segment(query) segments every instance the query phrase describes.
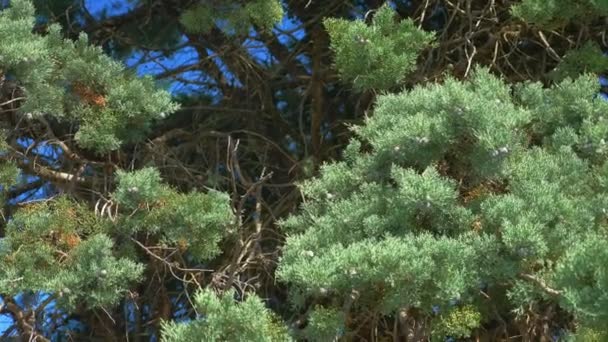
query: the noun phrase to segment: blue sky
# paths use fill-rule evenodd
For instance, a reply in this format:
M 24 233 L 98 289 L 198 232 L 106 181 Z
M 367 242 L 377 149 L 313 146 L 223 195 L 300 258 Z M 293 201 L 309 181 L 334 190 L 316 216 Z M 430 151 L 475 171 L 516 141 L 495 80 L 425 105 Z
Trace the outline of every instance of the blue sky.
M 141 53 L 136 53 L 128 57 L 124 62 L 128 67 L 136 68 L 139 75 L 157 75 L 178 65 L 196 64 L 199 60 L 199 55 L 192 46 L 185 46 L 170 56 L 165 56 L 160 52 L 152 52 L 145 55 Z M 99 17 L 103 14 L 112 15 L 124 14 L 134 7 L 134 1 L 114 0 L 101 1 L 91 0 L 85 0 L 85 5 L 94 16 Z M 305 34 L 304 29 L 296 29 L 302 24 L 295 19 L 284 16 L 283 20 L 277 25 L 273 32 L 277 35 L 279 41 L 286 46 L 290 46 L 296 40 L 302 39 Z M 250 37 L 243 41 L 243 46 L 258 64 L 268 66 L 276 61 L 263 42 L 257 40 L 257 33 L 251 29 Z M 214 96 L 221 96 L 217 91 L 211 88 L 202 90 L 200 85 L 192 85 L 175 79 L 169 86 L 169 91 L 175 94 L 185 92 L 202 91 Z M 213 82 L 212 78 L 198 70 L 182 72 L 178 77 L 184 80 L 204 82 Z M 236 86 L 241 86 L 240 81 L 233 75 L 220 58 L 216 56 L 213 60 L 223 72 L 227 80 Z M 298 55 L 298 59 L 307 64 L 309 61 L 306 55 Z M 211 56 L 216 55 L 214 51 L 208 49 L 207 53 Z M 182 41 L 187 42 L 186 38 L 182 36 Z

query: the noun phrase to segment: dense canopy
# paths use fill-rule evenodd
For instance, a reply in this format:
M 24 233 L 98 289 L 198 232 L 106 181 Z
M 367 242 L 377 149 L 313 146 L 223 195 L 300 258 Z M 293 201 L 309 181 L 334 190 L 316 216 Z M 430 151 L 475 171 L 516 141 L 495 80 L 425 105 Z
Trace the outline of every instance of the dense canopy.
M 523 0 L 519 1 L 425 0 L 164 0 L 0 0 L 0 198 L 3 202 L 0 224 L 0 340 L 14 337 L 26 341 L 603 341 L 608 337 L 608 97 L 607 2 L 603 0 Z

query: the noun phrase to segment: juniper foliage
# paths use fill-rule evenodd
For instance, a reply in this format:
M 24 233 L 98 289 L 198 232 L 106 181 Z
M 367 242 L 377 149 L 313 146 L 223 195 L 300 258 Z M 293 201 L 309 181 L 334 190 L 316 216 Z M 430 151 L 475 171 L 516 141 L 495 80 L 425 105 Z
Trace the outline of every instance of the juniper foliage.
M 374 340 L 441 341 L 451 339 L 508 340 L 517 335 L 529 340 L 547 340 L 557 333 L 565 340 L 602 341 L 608 334 L 607 236 L 608 212 L 608 104 L 598 94 L 597 74 L 607 70 L 602 29 L 608 9 L 601 0 L 496 2 L 326 1 L 136 1 L 124 15 L 93 17 L 82 1 L 39 1 L 13 0 L 0 11 L 0 179 L 4 205 L 0 233 L 0 313 L 15 320 L 5 334 L 39 341 L 77 339 L 191 341 L 329 341 Z M 184 47 L 196 52 L 194 59 L 167 67 L 153 77 L 138 77 L 117 59 L 135 51 L 158 64 Z M 159 88 L 172 78 L 197 86 L 176 97 Z M 44 200 L 24 201 L 28 192 L 52 185 L 52 192 Z M 265 49 L 266 63 L 246 47 L 255 41 Z M 288 20 L 293 29 L 278 28 Z
M 212 290 L 202 290 L 196 294 L 194 299 L 197 310 L 201 313 L 196 321 L 178 324 L 174 322 L 164 322 L 163 329 L 163 341 L 169 342 L 174 341 L 254 341 L 291 341 L 286 328 L 275 315 L 266 308 L 261 300 L 254 295 L 239 302 L 235 302 L 235 292 L 227 293 L 219 297 Z
M 379 89 L 386 89 L 396 85 L 416 67 L 416 60 L 421 50 L 430 44 L 433 36 L 432 34 L 416 28 L 412 20 L 406 19 L 401 22 L 395 22 L 395 13 L 387 4 L 377 10 L 370 25 L 366 25 L 363 20 L 351 21 L 342 19 L 330 18 L 326 19 L 324 23 L 330 36 L 332 49 L 335 54 L 335 67 L 344 81 L 351 83 L 356 90 Z
M 564 81 L 546 90 L 536 83 L 523 84 L 513 89 L 484 69 L 477 69 L 471 79 L 463 82 L 448 78 L 444 83 L 417 87 L 409 91 L 379 97 L 374 114 L 363 125 L 355 128 L 356 136 L 345 150 L 344 161 L 325 164 L 317 178 L 304 182 L 301 187 L 306 199 L 300 214 L 289 218 L 282 225 L 289 232 L 277 276 L 289 284 L 294 305 L 303 307 L 309 300 L 326 303 L 314 310 L 336 310 L 346 317 L 360 310 L 396 317 L 401 312 L 409 318 L 429 322 L 426 328 L 436 335 L 465 337 L 493 315 L 483 316 L 485 302 L 479 298 L 479 288 L 489 288 L 490 294 L 502 287 L 505 301 L 511 310 L 523 314 L 528 306 L 553 303 L 565 314 L 572 314 L 581 325 L 601 329 L 607 313 L 601 304 L 605 296 L 604 259 L 606 248 L 603 176 L 606 166 L 605 134 L 608 127 L 604 117 L 608 103 L 594 98 L 598 86 L 593 76 Z M 449 316 L 435 315 L 433 308 L 450 311 Z M 354 291 L 358 295 L 354 305 L 345 306 Z M 335 321 L 334 331 L 345 324 Z M 462 324 L 453 324 L 455 315 Z
M 521 18 L 527 22 L 543 26 L 552 27 L 562 27 L 570 21 L 590 21 L 600 16 L 604 16 L 608 14 L 608 2 L 601 0 L 577 0 L 573 1 L 555 0 L 544 1 L 542 0 L 525 0 L 520 3 L 512 6 L 512 13 L 516 16 Z
M 156 90 L 151 78 L 137 78 L 125 71 L 124 66 L 103 53 L 100 48 L 88 44 L 87 36 L 83 34 L 75 41 L 67 40 L 62 37 L 61 28 L 57 25 L 49 25 L 47 34 L 41 35 L 32 32 L 35 22 L 35 9 L 30 1 L 16 0 L 11 2 L 11 6 L 0 13 L 0 66 L 4 78 L 8 77 L 16 80 L 22 89 L 24 102 L 18 110 L 29 117 L 36 118 L 48 114 L 51 118 L 77 123 L 78 127 L 75 137 L 80 146 L 99 152 L 105 152 L 118 149 L 121 145 L 141 139 L 154 119 L 158 119 L 176 110 L 177 106 L 172 102 L 168 93 Z
M 205 33 L 210 31 L 215 27 L 216 21 L 221 20 L 223 24 L 222 30 L 229 34 L 246 34 L 253 24 L 267 31 L 272 29 L 274 25 L 282 19 L 283 15 L 283 9 L 279 0 L 256 0 L 250 1 L 243 5 L 233 3 L 217 4 L 202 2 L 193 6 L 182 14 L 180 19 L 183 25 L 192 33 Z

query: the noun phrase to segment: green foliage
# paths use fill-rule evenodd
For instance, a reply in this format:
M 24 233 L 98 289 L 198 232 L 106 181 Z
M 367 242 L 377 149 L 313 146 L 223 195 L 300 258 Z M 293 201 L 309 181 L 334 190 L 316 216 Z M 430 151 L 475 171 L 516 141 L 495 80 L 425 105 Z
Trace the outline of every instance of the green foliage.
M 353 21 L 331 18 L 323 21 L 331 39 L 331 47 L 335 54 L 335 67 L 344 81 L 352 82 L 355 89 L 359 91 L 370 89 L 387 89 L 396 85 L 415 69 L 418 55 L 422 49 L 428 46 L 433 39 L 433 35 L 418 29 L 410 18 L 397 23 L 394 18 L 395 12 L 386 4 L 378 10 L 373 19 L 371 25 L 367 26 L 363 20 Z
M 552 78 L 557 81 L 561 81 L 568 77 L 573 78 L 578 76 L 583 73 L 590 73 L 599 74 L 608 71 L 608 58 L 603 55 L 602 51 L 598 45 L 594 43 L 587 43 L 579 49 L 569 51 L 564 57 L 556 69 L 552 73 Z
M 113 196 L 116 201 L 127 208 L 132 210 L 142 206 L 148 206 L 159 198 L 165 196 L 169 189 L 161 183 L 161 178 L 160 173 L 156 169 L 148 167 L 132 172 L 126 172 L 120 169 L 117 173 L 118 186 Z
M 345 318 L 343 313 L 334 309 L 328 309 L 318 306 L 311 313 L 307 327 L 305 329 L 305 334 L 310 340 L 317 341 L 333 341 L 337 338 L 343 335 L 345 328 Z
M 318 296 L 328 294 L 343 301 L 353 288 L 360 293 L 362 302 L 370 301 L 379 295 L 374 289 L 382 288 L 383 295 L 376 301 L 383 313 L 389 314 L 403 307 L 414 306 L 429 309 L 435 304 L 447 304 L 451 298 L 458 298 L 477 285 L 485 275 L 469 266 L 484 264 L 484 254 L 497 249 L 492 239 L 482 239 L 468 235 L 459 239 L 437 238 L 427 234 L 376 239 L 368 238 L 359 242 L 354 242 L 342 247 L 338 241 L 330 248 L 315 248 L 309 245 L 303 246 L 306 236 L 289 238 L 280 269 L 278 273 L 279 278 L 288 281 L 307 296 Z
M 580 342 L 602 342 L 608 340 L 608 332 L 600 330 L 593 329 L 586 327 L 578 327 L 575 334 L 568 335 L 565 341 Z
M 588 21 L 599 16 L 603 16 L 608 14 L 608 3 L 604 0 L 525 0 L 513 6 L 511 10 L 513 15 L 527 22 L 532 23 L 549 28 L 562 26 L 573 20 L 582 21 Z
M 144 270 L 144 266 L 126 258 L 117 258 L 112 255 L 113 242 L 109 237 L 103 234 L 97 234 L 84 241 L 75 248 L 70 258 L 66 261 L 65 265 L 54 278 L 49 289 L 59 296 L 58 303 L 68 308 L 75 308 L 80 305 L 90 308 L 95 308 L 107 305 L 111 306 L 116 305 L 134 282 L 141 280 Z
M 574 311 L 579 313 L 578 317 L 583 324 L 590 327 L 605 328 L 605 323 L 608 318 L 608 313 L 605 309 L 608 302 L 608 276 L 605 271 L 605 266 L 608 261 L 608 243 L 605 235 L 590 234 L 587 238 L 575 244 L 566 252 L 562 262 L 558 265 L 554 276 L 556 284 L 564 290 L 563 305 Z
M 217 192 L 212 192 L 205 194 L 201 193 L 179 194 L 172 194 L 163 199 L 165 203 L 160 204 L 159 208 L 144 215 L 143 224 L 147 230 L 161 232 L 163 240 L 170 245 L 175 245 L 188 249 L 197 260 L 208 260 L 222 252 L 218 243 L 230 233 L 229 227 L 233 222 L 234 216 L 230 208 L 230 200 L 226 194 Z
M 234 299 L 235 293 L 231 292 L 218 296 L 212 290 L 206 289 L 198 292 L 194 299 L 197 312 L 199 316 L 196 320 L 181 324 L 173 322 L 162 322 L 162 341 L 167 342 L 212 341 L 291 341 L 286 329 L 274 316 L 255 295 L 248 296 L 245 300 L 238 302 Z
M 214 191 L 208 193 L 192 192 L 187 194 L 179 193 L 161 183 L 160 174 L 154 169 L 146 168 L 129 173 L 119 172 L 119 184 L 114 196 L 120 206 L 124 206 L 128 211 L 129 215 L 121 218 L 123 223 L 119 226 L 121 231 L 131 234 L 142 231 L 159 236 L 166 244 L 186 249 L 198 260 L 209 260 L 220 253 L 219 242 L 230 233 L 229 228 L 233 218 L 229 197 L 225 194 Z
M 216 25 L 229 35 L 236 34 L 247 34 L 250 27 L 254 25 L 265 31 L 269 31 L 273 28 L 275 24 L 281 21 L 283 17 L 283 9 L 280 1 L 276 0 L 256 0 L 252 1 L 248 1 L 243 5 L 233 4 L 235 3 L 216 5 L 203 2 L 195 5 L 191 8 L 183 13 L 180 20 L 187 30 L 193 33 L 207 33 Z
M 438 341 L 443 341 L 447 335 L 456 338 L 465 338 L 469 336 L 474 329 L 478 328 L 481 322 L 481 316 L 475 307 L 468 305 L 467 306 L 459 307 L 450 311 L 446 314 L 442 314 L 433 325 L 433 329 L 432 336 Z
M 125 255 L 115 247 L 110 235 L 115 233 L 121 240 L 122 248 L 130 243 L 128 236 L 139 231 L 145 231 L 155 235 L 167 244 L 188 252 L 198 260 L 207 260 L 220 253 L 219 243 L 226 235 L 233 216 L 227 196 L 218 192 L 181 194 L 162 184 L 159 172 L 149 167 L 132 173 L 119 172 L 119 185 L 114 195 L 117 207 L 113 220 L 103 219 L 87 208 L 64 197 L 32 204 L 17 211 L 6 229 L 6 237 L 2 240 L 1 257 L 3 266 L 0 271 L 0 292 L 11 295 L 26 291 L 41 291 L 53 294 L 61 307 L 73 311 L 79 304 L 91 308 L 115 305 L 134 282 L 141 280 L 144 268 L 142 264 L 137 263 L 136 254 Z
M 39 35 L 31 32 L 34 25 L 34 9 L 31 3 L 25 0 L 13 0 L 9 8 L 0 12 L 0 39 L 3 43 L 0 47 L 0 72 L 13 75 L 22 89 L 27 100 L 19 110 L 24 113 L 30 113 L 35 117 L 41 115 L 50 115 L 62 120 L 70 120 L 79 123 L 79 129 L 76 133 L 76 139 L 81 146 L 99 152 L 105 152 L 119 148 L 121 144 L 135 141 L 141 138 L 152 121 L 172 112 L 177 109 L 176 104 L 172 103 L 169 94 L 155 89 L 154 81 L 150 78 L 138 79 L 124 70 L 124 65 L 103 54 L 100 48 L 89 45 L 86 35 L 82 34 L 75 42 L 63 39 L 59 27 L 52 24 L 45 35 Z
M 187 28 L 187 30 L 193 33 L 200 33 L 209 32 L 215 25 L 212 8 L 208 5 L 200 3 L 194 6 L 190 9 L 183 13 L 180 19 L 181 23 Z
M 608 122 L 605 118 L 608 102 L 593 99 L 598 88 L 596 76 L 590 75 L 585 75 L 575 80 L 566 79 L 557 86 L 547 89 L 537 84 L 532 84 L 519 88 L 517 101 L 522 106 L 531 110 L 532 120 L 529 128 L 531 137 L 536 140 L 544 139 L 548 148 L 555 152 L 564 147 L 571 147 L 580 156 L 594 163 L 602 163 L 608 152 L 605 147 L 605 132 L 608 132 Z
M 124 258 L 118 258 L 113 255 L 113 242 L 105 233 L 108 228 L 108 223 L 96 217 L 87 209 L 65 198 L 60 198 L 54 201 L 34 204 L 17 212 L 7 227 L 6 236 L 2 241 L 2 268 L 0 272 L 0 292 L 11 295 L 21 292 L 40 291 L 53 294 L 58 300 L 59 305 L 68 310 L 75 310 L 78 305 L 85 305 L 90 308 L 116 304 L 132 283 L 140 279 L 143 271 L 143 266 Z
M 277 276 L 290 285 L 292 302 L 298 306 L 308 299 L 334 298 L 328 310 L 339 309 L 352 289 L 360 293 L 358 305 L 391 316 L 403 308 L 418 308 L 420 317 L 429 317 L 432 305 L 443 306 L 455 299 L 469 304 L 476 298 L 479 284 L 509 284 L 505 300 L 518 313 L 536 301 L 551 301 L 587 325 L 606 321 L 605 290 L 608 286 L 604 278 L 606 217 L 607 155 L 604 139 L 608 139 L 608 126 L 603 117 L 608 109 L 608 103 L 593 99 L 598 86 L 595 78 L 587 75 L 546 89 L 537 84 L 524 84 L 512 89 L 483 69 L 477 69 L 466 83 L 448 79 L 441 85 L 418 86 L 410 91 L 379 97 L 375 112 L 363 126 L 355 128 L 357 136 L 346 149 L 343 161 L 323 165 L 319 177 L 301 184 L 306 200 L 301 213 L 284 221 L 282 225 L 288 234 Z M 479 313 L 467 312 L 455 313 L 442 324 L 463 337 L 480 323 Z M 469 323 L 457 326 L 455 319 L 463 319 Z
M 45 201 L 4 207 L 11 216 L 0 230 L 0 293 L 4 298 L 26 293 L 47 293 L 63 314 L 77 313 L 94 335 L 98 307 L 118 322 L 107 330 L 132 331 L 136 340 L 144 330 L 166 341 L 317 341 L 350 340 L 370 332 L 380 339 L 397 332 L 396 340 L 410 333 L 439 341 L 449 336 L 464 340 L 505 318 L 505 332 L 516 326 L 538 338 L 539 324 L 573 330 L 564 340 L 605 341 L 608 316 L 608 119 L 608 102 L 597 100 L 597 76 L 586 74 L 606 71 L 608 64 L 597 44 L 588 42 L 608 11 L 607 0 L 523 0 L 512 6 L 512 15 L 543 29 L 577 26 L 546 37 L 563 61 L 550 73 L 530 65 L 548 56 L 542 49 L 516 54 L 499 48 L 489 55 L 476 39 L 498 37 L 525 44 L 538 30 L 511 30 L 508 2 L 496 2 L 469 26 L 471 10 L 463 7 L 392 2 L 400 13 L 425 15 L 399 21 L 388 4 L 365 14 L 365 20 L 351 20 L 357 12 L 379 6 L 375 1 L 358 1 L 357 5 L 273 0 L 231 1 L 131 1 L 136 9 L 114 20 L 102 12 L 102 20 L 83 15 L 74 0 L 34 1 L 40 7 L 36 13 L 28 0 L 14 0 L 0 15 L 0 96 L 10 97 L 0 111 L 6 113 L 11 139 L 63 140 L 79 157 L 64 154 L 49 164 L 32 149 L 17 152 L 0 140 L 0 186 L 4 192 L 15 184 L 23 163 L 63 173 L 85 165 L 84 182 L 75 181 L 66 188 L 68 194 L 93 194 L 91 203 L 82 204 L 62 196 Z M 106 152 L 123 148 L 135 166 L 162 160 L 163 166 L 224 178 L 218 168 L 206 167 L 225 159 L 199 155 L 218 134 L 215 130 L 237 134 L 244 168 L 284 173 L 276 184 L 258 183 L 262 208 L 236 228 L 232 205 L 246 189 L 235 186 L 232 199 L 220 192 L 181 192 L 168 184 L 195 184 L 150 167 L 105 178 L 102 191 L 98 166 L 107 159 L 125 165 Z M 139 51 L 162 59 L 185 47 L 215 50 L 244 84 L 232 87 L 223 83 L 224 73 L 207 72 L 206 56 L 196 56 L 191 65 L 169 65 L 164 75 L 176 76 L 180 69 L 200 73 L 221 91 L 220 104 L 215 96 L 183 96 L 184 114 L 158 126 L 162 148 L 178 159 L 128 145 L 142 141 L 155 123 L 178 108 L 152 78 L 139 79 L 76 32 L 82 28 L 116 57 Z M 357 104 L 329 73 L 320 74 L 324 101 L 302 95 L 309 76 L 307 62 L 292 58 L 306 49 L 307 37 L 285 44 L 282 35 L 271 32 L 286 10 L 306 33 L 324 23 L 340 80 L 367 95 Z M 342 143 L 342 132 L 332 130 L 341 119 L 356 117 L 367 108 L 367 98 L 405 85 L 409 90 L 377 97 L 373 114 L 357 127 L 340 160 L 318 166 Z M 504 79 L 477 67 L 466 81 L 439 76 L 445 65 L 462 65 L 472 56 L 448 52 L 466 51 L 475 42 L 475 60 L 502 72 Z M 309 102 L 326 112 L 323 125 L 331 130 L 311 155 L 306 148 Z M 300 211 L 281 222 L 286 241 L 275 235 L 273 221 L 292 207 L 293 189 L 283 185 L 298 176 L 304 200 Z M 273 65 L 256 65 L 242 40 L 255 33 L 273 53 Z M 440 49 L 429 51 L 423 74 L 413 76 L 419 55 L 437 39 Z M 556 81 L 552 87 L 526 82 L 513 86 L 506 81 L 528 77 Z M 295 320 L 289 328 L 261 301 L 262 295 L 286 318 Z M 35 331 L 47 326 L 49 306 L 36 314 Z M 162 332 L 151 323 L 170 313 L 191 319 L 162 322 Z M 232 112 L 254 111 L 261 117 L 235 121 Z M 74 24 L 62 32 L 57 25 L 33 25 L 49 20 Z M 328 42 L 312 37 L 319 48 L 312 52 L 324 56 Z M 295 150 L 277 158 L 276 151 L 295 143 Z M 442 34 L 435 37 L 418 27 L 435 27 Z M 246 192 L 243 216 L 253 209 Z M 441 78 L 442 82 L 415 86 L 415 82 Z M 226 185 L 204 176 L 200 184 Z M 577 41 L 577 51 L 556 40 Z M 301 140 L 289 131 L 300 122 Z M 287 125 L 266 126 L 278 118 L 287 120 Z M 209 108 L 222 106 L 222 120 Z M 276 274 L 272 272 L 276 255 L 281 255 Z M 273 91 L 258 90 L 261 80 Z M 208 34 L 225 36 L 210 43 Z M 279 99 L 278 112 L 267 107 Z M 194 301 L 186 294 L 198 286 Z M 18 322 L 19 333 L 26 336 L 24 325 Z M 221 295 L 210 289 L 225 288 Z
M 18 183 L 18 177 L 20 173 L 20 169 L 12 162 L 2 162 L 0 165 L 0 190 L 6 190 L 10 187 Z

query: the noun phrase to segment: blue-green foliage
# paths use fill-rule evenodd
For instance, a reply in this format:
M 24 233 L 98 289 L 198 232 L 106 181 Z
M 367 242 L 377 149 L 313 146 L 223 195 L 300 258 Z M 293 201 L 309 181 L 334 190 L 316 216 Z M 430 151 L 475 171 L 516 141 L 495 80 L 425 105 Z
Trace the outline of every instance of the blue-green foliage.
M 345 317 L 344 313 L 338 310 L 331 308 L 328 309 L 321 306 L 318 306 L 311 312 L 307 326 L 305 330 L 305 335 L 310 339 L 316 341 L 331 341 L 342 336 L 344 332 L 344 325 Z
M 193 6 L 182 14 L 180 20 L 187 30 L 193 33 L 207 33 L 216 25 L 229 35 L 238 34 L 247 34 L 251 26 L 255 25 L 259 28 L 265 31 L 270 31 L 276 23 L 280 22 L 283 17 L 283 8 L 281 2 L 277 0 L 255 0 L 247 1 L 245 5 L 240 5 L 232 3 L 227 4 L 219 2 L 214 4 L 203 1 Z
M 18 210 L 8 225 L 5 238 L 1 239 L 0 258 L 0 293 L 13 295 L 26 291 L 42 291 L 54 295 L 59 305 L 68 310 L 73 310 L 79 303 L 91 308 L 116 304 L 134 283 L 142 279 L 144 265 L 139 263 L 136 253 L 125 253 L 133 243 L 129 240 L 136 232 L 145 231 L 150 237 L 155 236 L 167 245 L 189 254 L 198 261 L 211 259 L 221 252 L 219 244 L 228 233 L 233 217 L 228 196 L 215 192 L 182 194 L 161 183 L 158 171 L 148 168 L 129 173 L 119 171 L 119 184 L 111 203 L 104 206 L 110 213 L 109 218 L 105 209 L 100 214 L 64 197 L 32 204 Z
M 9 8 L 0 12 L 0 74 L 10 74 L 24 91 L 25 101 L 20 110 L 33 116 L 50 115 L 60 120 L 69 120 L 79 123 L 76 139 L 81 146 L 99 152 L 105 152 L 119 148 L 122 143 L 135 141 L 142 138 L 152 121 L 172 112 L 177 109 L 177 105 L 171 102 L 170 94 L 155 89 L 154 81 L 148 77 L 139 79 L 127 72 L 122 64 L 103 54 L 101 48 L 89 45 L 86 35 L 82 34 L 76 41 L 63 39 L 58 25 L 51 25 L 44 36 L 32 33 L 35 20 L 34 15 L 34 8 L 30 2 L 25 0 L 12 0 Z
M 608 59 L 597 44 L 589 42 L 578 49 L 569 51 L 563 58 L 563 59 L 551 74 L 552 78 L 557 81 L 561 81 L 567 77 L 575 77 L 583 73 L 595 73 L 600 74 L 608 70 Z
M 444 83 L 417 87 L 410 91 L 380 97 L 374 113 L 364 125 L 355 129 L 357 136 L 346 149 L 343 161 L 324 165 L 318 178 L 304 182 L 301 187 L 306 199 L 300 214 L 289 218 L 282 224 L 288 235 L 278 273 L 278 278 L 291 285 L 293 304 L 302 305 L 307 298 L 334 298 L 326 309 L 339 311 L 352 289 L 360 293 L 359 305 L 388 314 L 415 307 L 422 316 L 431 317 L 431 306 L 444 307 L 455 299 L 475 306 L 479 285 L 508 284 L 507 299 L 515 313 L 537 301 L 552 301 L 574 315 L 580 324 L 592 327 L 605 320 L 608 312 L 603 304 L 608 286 L 604 278 L 607 213 L 606 178 L 608 126 L 603 117 L 608 111 L 608 103 L 593 98 L 599 87 L 592 75 L 565 81 L 546 90 L 537 84 L 524 84 L 512 89 L 483 69 L 477 69 L 470 80 L 462 83 L 448 78 Z
M 115 200 L 123 206 L 130 210 L 134 210 L 143 205 L 147 206 L 165 195 L 170 191 L 165 185 L 161 183 L 161 177 L 159 171 L 153 168 L 148 167 L 132 172 L 127 172 L 120 170 L 117 173 L 118 186 L 113 196 Z
M 586 22 L 608 14 L 608 2 L 604 0 L 524 0 L 512 7 L 512 14 L 522 19 L 527 22 L 550 28 L 562 26 L 573 20 Z
M 324 23 L 331 38 L 331 47 L 335 54 L 335 67 L 338 71 L 342 80 L 353 84 L 354 88 L 359 91 L 370 89 L 387 89 L 396 85 L 415 69 L 417 58 L 422 49 L 428 46 L 432 40 L 432 34 L 418 29 L 410 18 L 399 22 L 394 21 L 395 12 L 386 4 L 378 10 L 369 26 L 362 20 L 354 21 L 332 18 L 326 19 Z
M 123 217 L 119 229 L 124 232 L 133 233 L 142 231 L 159 236 L 163 241 L 169 245 L 187 249 L 197 260 L 208 260 L 220 253 L 219 242 L 230 233 L 230 225 L 234 216 L 230 207 L 230 198 L 225 194 L 213 191 L 208 193 L 193 192 L 186 194 L 180 193 L 161 183 L 160 175 L 157 170 L 149 168 L 144 169 L 129 173 L 122 172 L 118 174 L 119 184 L 114 196 L 119 206 L 124 208 L 130 212 L 128 216 Z
M 0 162 L 0 191 L 6 191 L 10 187 L 18 182 L 19 170 L 14 162 L 7 161 L 3 162 Z M 0 130 L 0 154 L 5 153 L 8 148 L 4 132 Z
M 284 325 L 266 308 L 259 298 L 254 295 L 248 296 L 245 300 L 238 302 L 234 299 L 235 293 L 231 292 L 218 296 L 211 290 L 205 289 L 198 292 L 194 298 L 195 306 L 199 316 L 195 321 L 179 324 L 172 322 L 163 322 L 162 329 L 162 342 L 237 341 L 283 342 L 291 340 Z
M 472 265 L 484 265 L 484 254 L 496 250 L 494 239 L 473 236 L 468 234 L 456 239 L 441 237 L 437 238 L 427 233 L 404 235 L 400 237 L 370 237 L 349 244 L 333 241 L 333 246 L 323 249 L 304 244 L 302 239 L 289 238 L 279 274 L 281 278 L 287 280 L 298 289 L 310 296 L 328 295 L 337 299 L 345 299 L 352 289 L 360 292 L 365 302 L 365 296 L 376 297 L 380 290 L 382 294 L 375 304 L 384 314 L 390 314 L 403 307 L 422 307 L 430 313 L 432 305 L 437 304 L 447 305 L 452 298 L 458 298 L 477 285 L 485 275 Z
M 606 271 L 606 266 L 608 262 L 608 243 L 605 232 L 599 233 L 588 233 L 584 239 L 574 244 L 566 251 L 562 261 L 557 265 L 555 273 L 555 282 L 564 289 L 564 295 L 561 301 L 562 305 L 577 313 L 582 320 L 593 326 L 605 329 L 605 324 L 608 319 L 608 313 L 605 309 L 608 304 L 608 275 Z
M 10 187 L 18 182 L 18 177 L 20 173 L 19 168 L 12 162 L 6 161 L 8 162 L 0 162 L 0 191 L 4 191 L 9 189 Z
M 67 310 L 72 310 L 80 303 L 92 308 L 115 304 L 134 282 L 140 280 L 144 267 L 131 260 L 114 256 L 112 251 L 114 243 L 106 233 L 109 227 L 107 222 L 96 217 L 87 209 L 65 198 L 60 198 L 54 201 L 34 204 L 17 212 L 7 227 L 6 236 L 2 241 L 0 280 L 0 293 L 12 295 L 22 292 L 41 291 L 50 293 L 58 299 L 58 304 Z

